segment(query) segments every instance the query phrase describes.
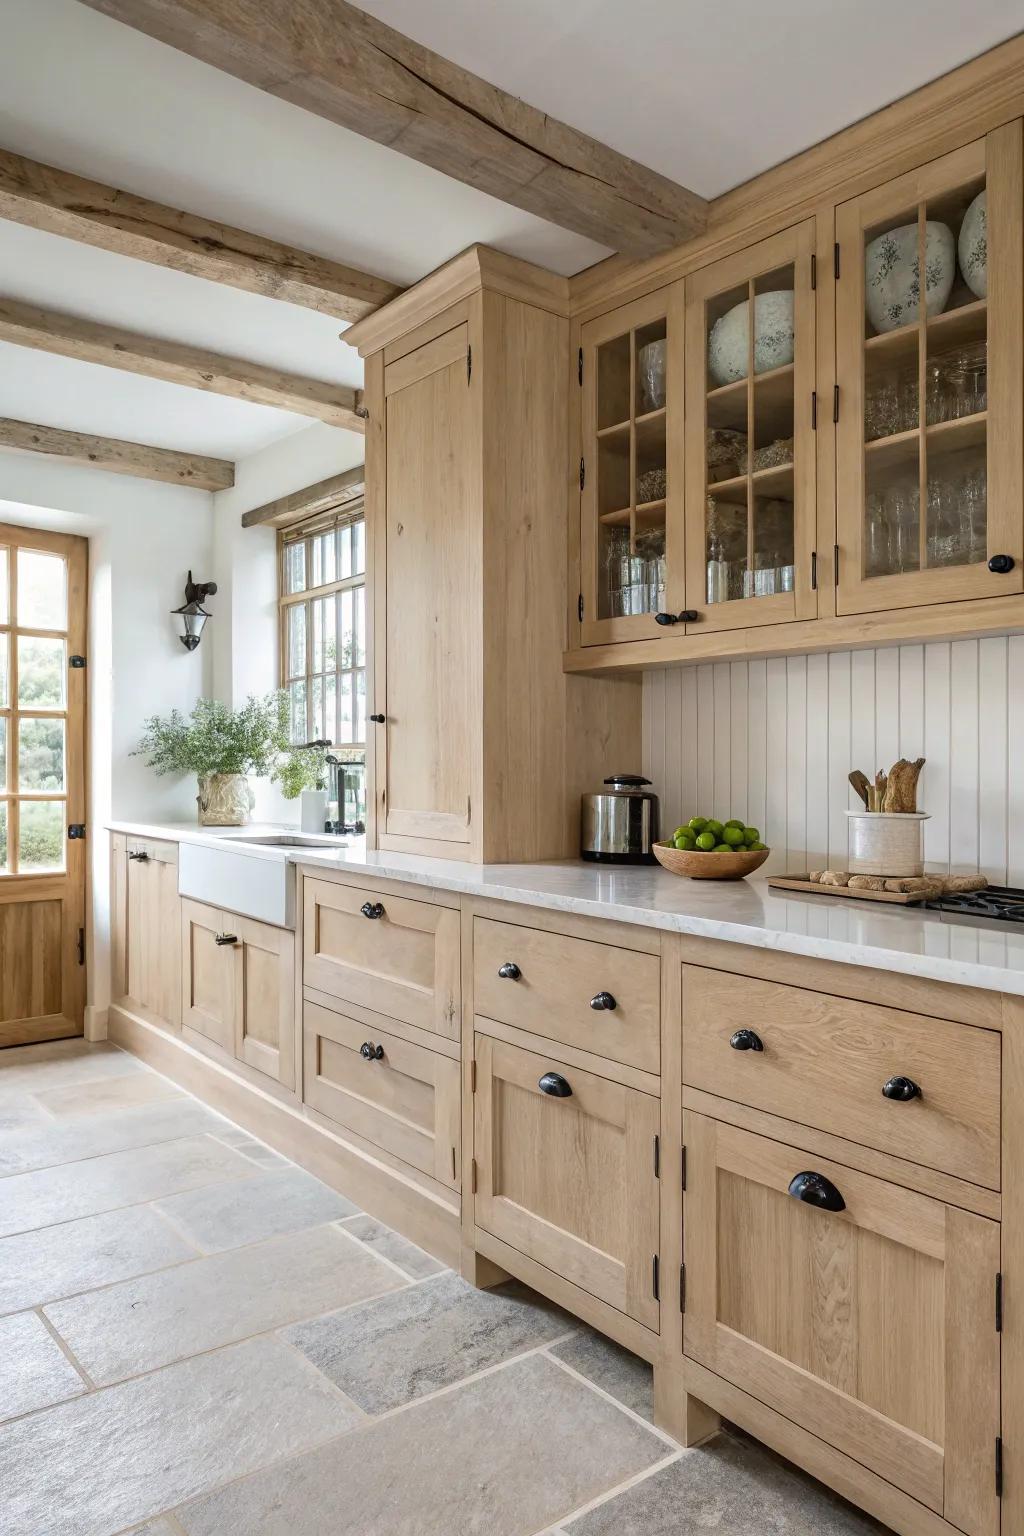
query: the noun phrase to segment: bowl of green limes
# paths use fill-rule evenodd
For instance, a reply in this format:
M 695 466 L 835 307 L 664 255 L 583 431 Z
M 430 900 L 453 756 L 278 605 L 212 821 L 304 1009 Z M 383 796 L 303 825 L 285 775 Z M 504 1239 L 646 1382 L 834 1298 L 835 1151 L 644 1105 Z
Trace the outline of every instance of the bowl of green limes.
M 735 818 L 724 823 L 714 818 L 695 816 L 686 824 L 676 828 L 672 838 L 654 843 L 653 851 L 659 863 L 672 873 L 692 878 L 725 880 L 740 879 L 756 870 L 767 858 L 770 850 L 761 840 L 759 830 Z

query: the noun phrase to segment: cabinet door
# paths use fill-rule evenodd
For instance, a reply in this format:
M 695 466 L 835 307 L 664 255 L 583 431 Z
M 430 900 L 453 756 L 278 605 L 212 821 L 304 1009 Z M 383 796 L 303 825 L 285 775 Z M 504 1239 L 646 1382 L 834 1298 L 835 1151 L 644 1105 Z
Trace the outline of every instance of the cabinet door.
M 114 953 L 114 987 L 122 986 L 126 995 L 160 1021 L 177 1028 L 181 1022 L 180 981 L 180 925 L 177 880 L 177 845 L 148 839 L 126 837 L 123 868 L 124 897 L 123 930 Z
M 479 479 L 479 383 L 468 367 L 469 327 L 464 323 L 385 367 L 386 431 L 386 521 L 383 544 L 375 540 L 374 555 L 385 563 L 375 585 L 383 591 L 381 664 L 375 670 L 384 687 L 375 686 L 374 711 L 385 715 L 376 743 L 379 842 L 382 847 L 401 847 L 393 838 L 410 838 L 469 846 L 473 751 L 481 710 L 479 605 L 472 594 L 479 589 L 481 490 Z
M 654 618 L 658 612 L 677 615 L 683 606 L 682 356 L 683 284 L 679 282 L 582 326 L 581 580 L 583 601 L 581 639 L 584 645 L 657 637 L 671 632 Z
M 660 1225 L 654 1143 L 660 1127 L 660 1101 L 644 1093 L 480 1034 L 476 1035 L 475 1156 L 477 1165 L 476 1224 L 577 1286 L 658 1331 L 657 1278 Z
M 458 1188 L 461 1159 L 460 1062 L 381 1028 L 381 1018 L 357 1007 L 329 1010 L 307 1000 L 303 1008 L 304 1062 L 304 1101 L 323 1115 L 448 1186 Z
M 181 934 L 183 1026 L 233 1055 L 235 1046 L 236 967 L 232 949 L 237 940 L 237 920 L 217 909 L 185 898 L 181 904 Z
M 295 1086 L 296 1041 L 294 991 L 294 935 L 289 931 L 246 918 L 222 916 L 238 942 L 227 950 L 234 970 L 235 1033 L 234 1050 L 236 1058 L 288 1088 Z
M 993 1458 L 999 1427 L 999 1349 L 993 1310 L 1000 1249 L 998 1224 L 911 1191 L 818 1159 L 806 1152 L 688 1112 L 684 1114 L 687 1178 L 684 1218 L 686 1278 L 685 1353 L 894 1484 L 971 1536 L 993 1536 L 999 1525 Z M 794 1178 L 811 1173 L 823 1178 L 831 1210 L 793 1198 Z
M 813 419 L 815 379 L 815 302 L 811 284 L 816 225 L 810 220 L 700 271 L 687 280 L 686 329 L 686 493 L 687 553 L 686 608 L 697 612 L 701 629 L 727 629 L 815 617 L 817 609 L 812 570 L 816 513 L 816 482 Z
M 1018 121 L 838 208 L 836 219 L 841 271 L 836 290 L 838 409 L 837 439 L 839 566 L 838 612 L 854 613 L 1022 592 L 1022 312 L 1021 125 Z M 921 260 L 926 273 L 926 304 L 918 304 Z

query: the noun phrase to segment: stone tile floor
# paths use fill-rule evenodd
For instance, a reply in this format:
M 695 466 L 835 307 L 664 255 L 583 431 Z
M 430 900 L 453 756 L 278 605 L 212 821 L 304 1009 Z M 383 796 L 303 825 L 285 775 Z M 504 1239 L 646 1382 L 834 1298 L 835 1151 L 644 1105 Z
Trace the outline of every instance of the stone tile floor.
M 0 1051 L 0 1481 L 3 1536 L 516 1536 L 877 1536 L 883 1529 L 739 1434 L 722 1434 L 707 1447 L 685 1452 L 653 1425 L 650 1367 L 516 1283 L 479 1293 L 409 1242 L 125 1053 L 76 1041 Z

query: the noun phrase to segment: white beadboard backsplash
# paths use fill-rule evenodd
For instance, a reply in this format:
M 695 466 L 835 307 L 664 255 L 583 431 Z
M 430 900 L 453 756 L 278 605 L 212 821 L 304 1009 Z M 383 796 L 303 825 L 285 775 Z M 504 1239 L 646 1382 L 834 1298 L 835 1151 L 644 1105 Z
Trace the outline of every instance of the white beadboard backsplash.
M 664 832 L 695 814 L 740 817 L 759 828 L 773 851 L 765 873 L 845 866 L 848 851 L 846 810 L 862 805 L 846 780 L 850 769 L 888 770 L 899 757 L 928 759 L 920 780 L 918 806 L 932 817 L 925 824 L 925 866 L 934 871 L 960 873 L 981 870 L 995 883 L 1024 886 L 1024 635 L 688 666 L 645 673 L 643 689 L 643 767 L 660 796 Z

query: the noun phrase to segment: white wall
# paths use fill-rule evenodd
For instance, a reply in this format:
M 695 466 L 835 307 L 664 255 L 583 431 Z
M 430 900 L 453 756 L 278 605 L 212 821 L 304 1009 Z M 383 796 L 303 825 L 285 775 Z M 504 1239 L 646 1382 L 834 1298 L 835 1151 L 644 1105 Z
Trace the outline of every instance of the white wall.
M 847 783 L 848 771 L 859 767 L 870 777 L 899 758 L 925 756 L 918 806 L 931 814 L 924 831 L 927 866 L 938 871 L 967 872 L 980 868 L 996 884 L 1024 885 L 1024 636 L 1005 637 L 684 667 L 645 674 L 643 767 L 662 797 L 663 824 L 669 829 L 692 815 L 739 816 L 758 826 L 773 849 L 767 872 L 845 865 L 847 853 L 846 811 L 862 804 Z
M 108 1000 L 109 868 L 105 823 L 111 818 L 190 819 L 195 815 L 193 784 L 156 777 L 141 759 L 130 757 L 145 717 L 177 707 L 185 712 L 212 685 L 212 653 L 206 646 L 190 654 L 181 646 L 170 610 L 181 604 L 186 573 L 190 565 L 197 579 L 210 578 L 213 556 L 213 499 L 205 492 L 114 475 L 35 456 L 0 451 L 0 520 L 80 535 L 89 538 L 89 802 L 88 819 L 92 904 L 89 928 L 89 1003 L 102 1010 Z

